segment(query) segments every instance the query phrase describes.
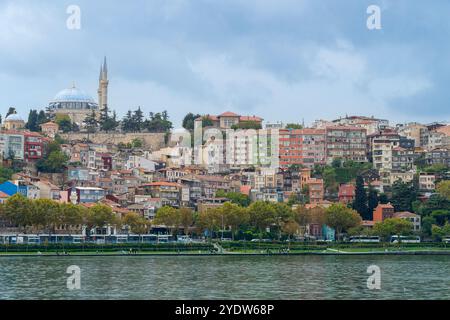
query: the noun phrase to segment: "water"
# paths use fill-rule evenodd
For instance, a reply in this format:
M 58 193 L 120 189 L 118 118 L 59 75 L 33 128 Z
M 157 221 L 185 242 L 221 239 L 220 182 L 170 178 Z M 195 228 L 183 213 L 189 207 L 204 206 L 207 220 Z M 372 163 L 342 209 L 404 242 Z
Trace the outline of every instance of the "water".
M 450 299 L 450 256 L 267 256 L 166 257 L 28 257 L 0 258 L 0 299 L 287 299 L 291 300 L 310 299 Z M 65 270 L 71 265 L 78 265 L 81 269 L 81 290 L 68 290 L 66 284 L 68 275 Z M 381 290 L 368 290 L 367 285 L 367 267 L 374 264 L 381 268 Z

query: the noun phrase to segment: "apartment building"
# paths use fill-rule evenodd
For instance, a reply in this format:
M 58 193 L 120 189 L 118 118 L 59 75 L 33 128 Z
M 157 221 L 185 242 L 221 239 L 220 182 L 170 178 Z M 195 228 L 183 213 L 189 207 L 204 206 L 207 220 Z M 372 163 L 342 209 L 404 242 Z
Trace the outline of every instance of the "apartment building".
M 367 150 L 366 129 L 352 126 L 331 126 L 326 128 L 326 159 L 327 163 L 331 163 L 334 159 L 339 158 L 345 160 L 351 160 L 357 162 L 367 162 Z
M 279 149 L 280 167 L 288 167 L 292 165 L 302 165 L 308 167 L 312 167 L 316 164 L 326 164 L 326 141 L 325 137 L 326 131 L 322 129 L 300 129 L 296 130 L 292 129 L 283 129 L 279 131 Z

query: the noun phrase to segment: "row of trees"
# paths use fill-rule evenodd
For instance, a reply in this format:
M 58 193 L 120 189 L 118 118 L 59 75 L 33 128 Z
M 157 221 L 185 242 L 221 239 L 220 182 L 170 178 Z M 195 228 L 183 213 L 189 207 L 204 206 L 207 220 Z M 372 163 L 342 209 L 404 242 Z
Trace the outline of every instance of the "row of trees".
M 335 229 L 338 236 L 361 223 L 361 218 L 357 212 L 341 204 L 336 204 L 327 209 L 320 208 L 308 209 L 300 205 L 294 210 L 286 204 L 257 201 L 246 207 L 230 202 L 218 207 L 205 210 L 196 213 L 186 208 L 177 209 L 170 207 L 163 207 L 157 211 L 154 224 L 167 225 L 173 233 L 177 233 L 182 228 L 187 235 L 194 230 L 200 232 L 204 232 L 210 237 L 221 232 L 230 232 L 233 239 L 237 236 L 241 239 L 246 233 L 262 237 L 268 233 L 274 238 L 291 237 L 296 234 L 304 235 L 309 224 L 316 224 L 320 226 L 325 224 Z
M 134 111 L 129 110 L 126 114 L 121 123 L 121 127 L 124 132 L 138 132 L 145 131 L 157 133 L 165 133 L 169 132 L 173 127 L 172 123 L 169 119 L 167 111 L 164 111 L 160 113 L 156 113 L 150 112 L 148 118 L 145 117 L 140 107 Z
M 64 226 L 64 229 L 69 229 L 69 226 L 79 226 L 84 225 L 89 230 L 95 227 L 103 227 L 107 225 L 111 225 L 119 227 L 124 226 L 128 226 L 132 232 L 139 233 L 146 233 L 150 227 L 149 221 L 138 215 L 133 213 L 128 214 L 121 219 L 116 216 L 110 207 L 101 204 L 97 204 L 89 208 L 79 205 L 74 205 L 70 203 L 61 203 L 46 199 L 31 200 L 19 194 L 16 194 L 8 199 L 4 204 L 0 204 L 0 220 L 6 221 L 10 224 L 18 227 L 25 231 L 54 233 L 57 228 Z

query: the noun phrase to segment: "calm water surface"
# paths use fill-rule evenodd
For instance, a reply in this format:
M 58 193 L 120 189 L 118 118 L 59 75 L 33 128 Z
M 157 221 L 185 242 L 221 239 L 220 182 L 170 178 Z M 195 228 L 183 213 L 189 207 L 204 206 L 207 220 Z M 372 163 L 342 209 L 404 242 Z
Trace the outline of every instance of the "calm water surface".
M 450 256 L 257 256 L 219 257 L 50 257 L 0 258 L 0 299 L 288 299 L 292 300 L 307 299 L 450 299 Z M 74 264 L 81 268 L 81 290 L 69 291 L 66 286 L 67 277 L 66 268 Z M 366 284 L 368 276 L 367 267 L 374 264 L 381 268 L 381 290 L 369 290 Z

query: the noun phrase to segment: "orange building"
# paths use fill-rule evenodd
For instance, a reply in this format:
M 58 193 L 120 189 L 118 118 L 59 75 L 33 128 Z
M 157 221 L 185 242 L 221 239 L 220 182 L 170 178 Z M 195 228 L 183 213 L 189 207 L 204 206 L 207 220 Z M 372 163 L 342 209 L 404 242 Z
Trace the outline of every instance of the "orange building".
M 373 216 L 373 221 L 376 222 L 381 222 L 385 220 L 386 219 L 395 217 L 394 216 L 394 207 L 389 203 L 387 204 L 380 204 L 374 209 Z
M 319 129 L 283 129 L 279 131 L 280 138 L 279 141 L 279 149 L 280 167 L 287 167 L 291 165 L 302 165 L 312 167 L 316 164 L 325 164 L 326 160 L 325 138 L 325 130 Z

